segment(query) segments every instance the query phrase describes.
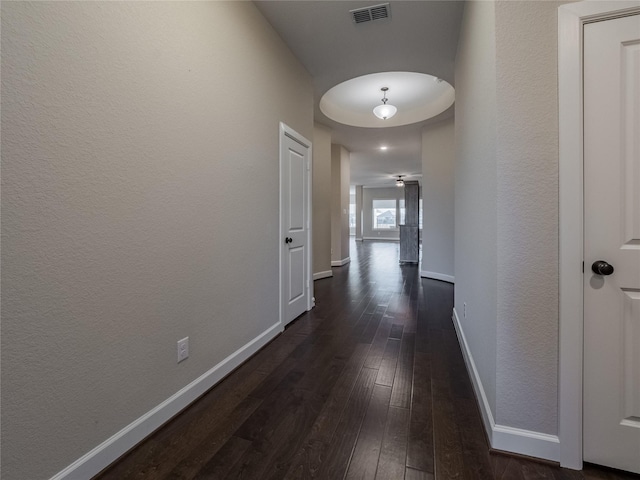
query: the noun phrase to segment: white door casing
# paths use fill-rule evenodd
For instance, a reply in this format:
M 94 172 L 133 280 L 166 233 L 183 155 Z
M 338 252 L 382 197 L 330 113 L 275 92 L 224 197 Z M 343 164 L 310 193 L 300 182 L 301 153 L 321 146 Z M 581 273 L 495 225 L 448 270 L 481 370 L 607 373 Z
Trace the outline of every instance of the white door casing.
M 640 0 L 601 2 L 586 1 L 562 5 L 559 9 L 558 21 L 559 129 L 559 192 L 560 232 L 559 255 L 560 278 L 559 339 L 559 456 L 562 467 L 582 469 L 583 437 L 582 410 L 583 390 L 583 336 L 584 332 L 583 279 L 584 240 L 583 169 L 583 28 L 586 24 L 640 12 Z M 584 265 L 586 271 L 591 265 Z
M 640 474 L 640 14 L 587 24 L 584 28 L 584 273 L 584 460 Z M 606 270 L 599 274 L 592 272 L 592 264 L 600 259 L 613 266 L 613 274 Z
M 280 293 L 280 316 L 283 327 L 304 312 L 312 308 L 312 300 L 311 229 L 311 142 L 281 122 L 280 127 Z

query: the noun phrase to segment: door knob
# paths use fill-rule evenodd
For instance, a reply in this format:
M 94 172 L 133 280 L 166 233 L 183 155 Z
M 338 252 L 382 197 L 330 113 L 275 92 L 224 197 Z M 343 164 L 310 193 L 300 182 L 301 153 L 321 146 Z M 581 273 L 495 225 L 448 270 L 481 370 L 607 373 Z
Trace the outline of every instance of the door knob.
M 601 260 L 597 260 L 592 265 L 592 270 L 595 274 L 602 275 L 611 275 L 614 271 L 614 267 L 605 261 Z
M 293 239 L 289 237 L 286 237 L 285 239 L 285 243 L 288 244 L 288 243 L 292 243 Z

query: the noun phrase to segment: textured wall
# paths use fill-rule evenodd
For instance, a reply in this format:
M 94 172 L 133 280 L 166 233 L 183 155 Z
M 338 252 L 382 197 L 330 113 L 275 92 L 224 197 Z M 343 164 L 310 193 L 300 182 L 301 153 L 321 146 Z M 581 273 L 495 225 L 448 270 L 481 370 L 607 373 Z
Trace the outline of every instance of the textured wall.
M 313 150 L 313 269 L 313 273 L 331 271 L 331 142 L 331 130 L 323 125 L 314 124 Z
M 355 205 L 356 217 L 355 236 L 356 240 L 362 241 L 363 225 L 362 227 L 363 219 L 362 213 L 363 209 L 363 185 L 355 185 Z
M 520 1 L 476 2 L 467 2 L 456 66 L 456 247 L 455 251 L 456 309 L 467 338 L 497 424 L 553 435 L 557 433 L 558 285 L 558 212 L 557 35 L 557 2 Z M 464 302 L 467 306 L 467 318 L 463 317 Z
M 331 199 L 331 235 L 332 239 L 331 244 L 332 251 L 331 256 L 331 260 L 337 262 L 349 258 L 349 227 L 348 223 L 349 209 L 350 154 L 342 145 L 332 144 L 331 149 L 331 182 L 332 186 Z
M 450 276 L 454 276 L 454 161 L 455 157 L 454 146 L 454 119 L 423 128 L 422 136 L 423 206 L 422 266 L 421 270 Z
M 456 61 L 455 146 L 455 306 L 477 367 L 490 406 L 495 415 L 496 395 L 496 350 L 497 282 L 496 141 L 495 124 L 496 120 L 495 35 L 495 6 L 493 2 L 469 1 L 465 6 Z M 467 316 L 463 316 L 465 302 L 467 306 Z
M 496 3 L 496 35 L 497 139 L 498 288 L 497 387 L 499 394 L 496 410 L 496 423 L 552 434 L 557 433 L 558 286 L 558 146 L 557 57 L 557 9 L 560 3 L 531 1 L 517 2 L 504 1 Z
M 340 177 L 340 192 L 341 214 L 341 221 L 340 240 L 342 255 L 342 259 L 350 258 L 350 236 L 349 219 L 350 197 L 350 152 L 343 148 L 341 152 L 341 159 L 340 166 L 341 170 Z
M 144 414 L 278 321 L 278 121 L 283 121 L 309 139 L 313 136 L 311 79 L 251 2 L 2 2 L 2 475 L 9 480 L 48 478 Z M 176 339 L 191 337 L 191 357 L 176 365 Z

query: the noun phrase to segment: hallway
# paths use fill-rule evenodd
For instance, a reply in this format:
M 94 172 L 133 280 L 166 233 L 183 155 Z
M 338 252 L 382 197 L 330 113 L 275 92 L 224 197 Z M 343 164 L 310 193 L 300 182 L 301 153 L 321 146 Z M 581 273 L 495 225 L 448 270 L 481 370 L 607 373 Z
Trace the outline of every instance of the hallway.
M 399 479 L 595 479 L 638 478 L 590 468 L 578 473 L 541 463 L 489 452 L 478 409 L 452 324 L 453 285 L 419 277 L 418 266 L 399 266 L 397 242 L 351 242 L 351 264 L 333 269 L 334 277 L 315 281 L 316 308 L 296 320 L 283 333 L 211 391 L 96 478 L 105 479 L 328 479 L 354 478 Z

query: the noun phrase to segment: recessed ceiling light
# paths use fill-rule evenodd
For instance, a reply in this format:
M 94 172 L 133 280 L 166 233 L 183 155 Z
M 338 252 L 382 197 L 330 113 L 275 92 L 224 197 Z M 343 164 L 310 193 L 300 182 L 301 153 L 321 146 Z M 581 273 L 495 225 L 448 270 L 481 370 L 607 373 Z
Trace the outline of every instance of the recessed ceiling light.
M 380 147 L 380 150 L 384 150 L 383 151 L 388 149 L 389 148 L 385 145 L 384 145 Z

